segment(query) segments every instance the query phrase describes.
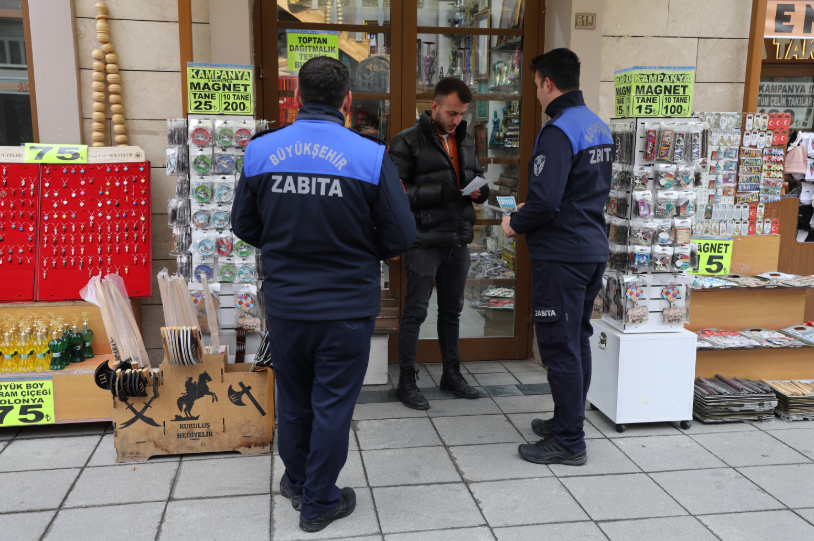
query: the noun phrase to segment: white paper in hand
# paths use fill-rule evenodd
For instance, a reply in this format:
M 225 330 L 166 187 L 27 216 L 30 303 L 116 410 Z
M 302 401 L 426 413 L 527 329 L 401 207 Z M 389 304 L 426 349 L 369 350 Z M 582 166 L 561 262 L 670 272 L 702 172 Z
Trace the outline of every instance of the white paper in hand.
M 469 195 L 473 192 L 479 189 L 488 183 L 488 179 L 481 177 L 475 177 L 462 191 L 464 195 Z

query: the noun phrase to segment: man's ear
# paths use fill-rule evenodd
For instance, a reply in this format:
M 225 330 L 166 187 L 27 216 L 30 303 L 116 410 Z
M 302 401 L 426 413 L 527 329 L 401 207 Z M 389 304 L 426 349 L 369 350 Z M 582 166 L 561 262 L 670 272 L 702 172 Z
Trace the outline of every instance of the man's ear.
M 295 97 L 294 95 L 295 103 L 299 109 L 303 106 L 303 102 L 298 88 L 296 89 L 295 90 Z
M 432 118 L 434 119 L 440 106 L 439 102 L 435 101 L 433 101 L 431 105 L 432 114 Z
M 345 99 L 342 106 L 340 110 L 344 115 L 346 115 L 350 114 L 352 101 L 352 93 L 353 92 L 349 91 L 345 98 Z

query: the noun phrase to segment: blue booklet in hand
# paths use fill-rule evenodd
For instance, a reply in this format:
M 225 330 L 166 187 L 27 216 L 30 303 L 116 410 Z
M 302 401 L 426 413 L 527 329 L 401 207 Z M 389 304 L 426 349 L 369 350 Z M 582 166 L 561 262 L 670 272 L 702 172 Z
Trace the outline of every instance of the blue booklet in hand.
M 515 197 L 511 196 L 505 197 L 498 196 L 497 199 L 498 203 L 505 214 L 511 214 L 517 211 L 517 206 L 516 202 Z

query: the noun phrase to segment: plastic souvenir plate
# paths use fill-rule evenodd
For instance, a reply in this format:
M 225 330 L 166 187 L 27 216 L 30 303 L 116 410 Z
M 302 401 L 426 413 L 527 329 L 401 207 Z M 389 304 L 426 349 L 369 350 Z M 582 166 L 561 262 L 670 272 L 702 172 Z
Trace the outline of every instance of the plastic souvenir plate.
M 242 240 L 238 240 L 235 245 L 235 249 L 239 257 L 247 257 L 252 254 L 254 248 L 250 245 Z
M 213 272 L 211 266 L 206 264 L 199 264 L 195 269 L 194 276 L 199 282 L 202 281 L 202 277 L 206 279 L 207 281 L 211 280 Z
M 220 265 L 219 273 L 219 277 L 220 281 L 227 282 L 234 282 L 236 278 L 237 272 L 235 265 L 231 264 Z
M 207 128 L 203 127 L 198 127 L 193 130 L 192 135 L 192 141 L 195 145 L 200 146 L 205 146 L 209 144 L 211 140 L 211 132 Z
M 233 145 L 235 141 L 235 133 L 231 128 L 223 127 L 217 130 L 217 141 L 218 145 L 225 148 Z
M 223 238 L 218 238 L 216 242 L 216 246 L 217 250 L 219 256 L 227 256 L 231 254 L 233 247 L 232 243 L 229 239 Z
M 217 211 L 212 214 L 211 221 L 212 224 L 215 228 L 220 229 L 227 228 L 230 223 L 230 219 L 228 213 L 221 211 Z
M 199 241 L 197 245 L 197 249 L 198 253 L 202 256 L 208 256 L 213 255 L 216 249 L 216 246 L 214 241 L 208 238 L 204 238 Z
M 253 268 L 247 265 L 243 265 L 238 268 L 237 275 L 237 279 L 239 282 L 248 283 L 253 281 L 255 276 L 255 272 Z
M 205 185 L 196 185 L 193 190 L 193 194 L 196 201 L 203 203 L 209 202 L 212 197 L 212 190 L 209 186 Z
M 226 184 L 222 184 L 217 186 L 215 192 L 215 196 L 218 202 L 227 203 L 232 202 L 234 198 L 234 187 L 230 185 Z
M 206 228 L 209 224 L 210 218 L 208 212 L 204 211 L 196 211 L 192 217 L 193 224 L 197 227 L 201 229 Z M 224 214 L 226 214 L 221 211 L 218 211 Z M 228 215 L 227 218 L 228 221 Z
M 229 155 L 222 155 L 217 158 L 216 162 L 217 168 L 220 173 L 230 174 L 234 172 L 235 168 L 235 161 L 233 157 Z
M 234 133 L 234 140 L 238 145 L 243 146 L 247 146 L 251 139 L 252 133 L 250 129 L 246 128 L 238 128 Z
M 199 154 L 194 158 L 193 162 L 193 166 L 196 171 L 200 173 L 205 173 L 209 172 L 212 168 L 212 160 L 207 155 L 203 154 Z

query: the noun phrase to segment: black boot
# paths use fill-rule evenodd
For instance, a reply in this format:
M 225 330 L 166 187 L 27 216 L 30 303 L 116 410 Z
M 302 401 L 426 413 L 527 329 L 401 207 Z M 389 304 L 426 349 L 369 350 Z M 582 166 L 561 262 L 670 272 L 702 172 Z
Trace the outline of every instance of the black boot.
M 335 520 L 347 517 L 352 514 L 356 507 L 356 500 L 355 493 L 352 488 L 342 488 L 342 495 L 338 504 L 332 509 L 320 516 L 313 519 L 308 519 L 300 515 L 300 528 L 307 532 L 317 532 L 322 530 Z
M 429 409 L 429 404 L 426 398 L 421 393 L 416 383 L 418 376 L 418 371 L 414 368 L 401 368 L 399 380 L 395 395 L 406 407 L 418 410 L 425 410 Z
M 567 450 L 554 436 L 550 436 L 533 444 L 519 444 L 518 451 L 521 457 L 530 462 L 541 464 L 560 464 L 577 466 L 584 465 L 587 461 L 587 452 L 584 450 L 578 453 Z
M 460 361 L 445 361 L 443 363 L 443 371 L 439 386 L 441 390 L 451 391 L 452 393 L 461 398 L 474 399 L 479 397 L 479 391 L 469 385 L 460 372 Z

